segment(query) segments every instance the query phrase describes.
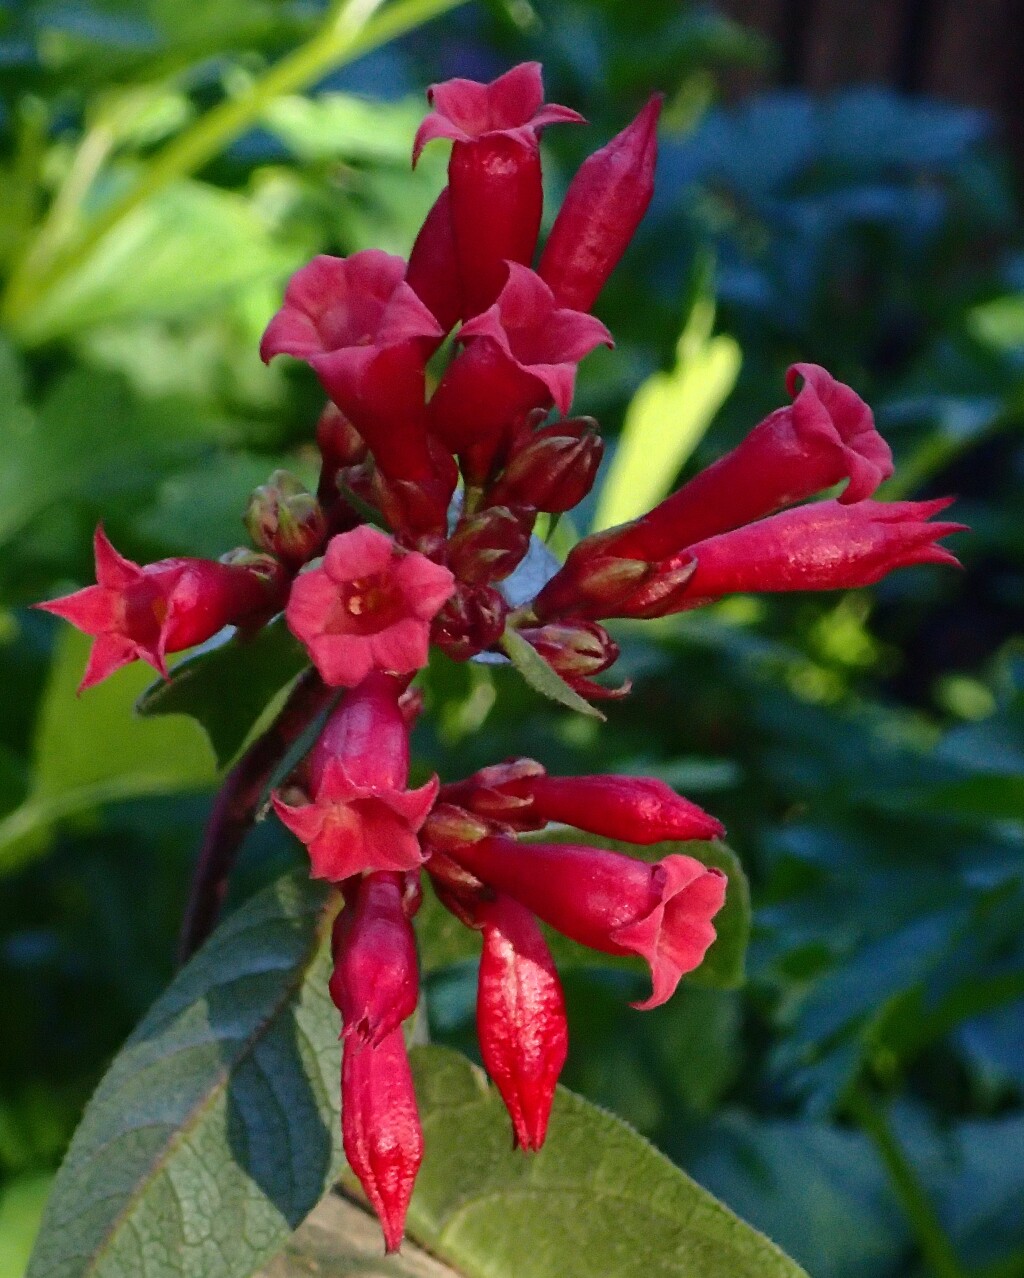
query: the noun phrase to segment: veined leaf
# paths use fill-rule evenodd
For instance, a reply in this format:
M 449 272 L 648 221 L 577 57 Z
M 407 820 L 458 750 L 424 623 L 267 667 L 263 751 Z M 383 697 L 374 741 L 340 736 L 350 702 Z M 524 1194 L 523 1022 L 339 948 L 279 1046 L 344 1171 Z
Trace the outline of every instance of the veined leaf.
M 499 1096 L 481 1072 L 454 1051 L 433 1047 L 414 1048 L 413 1061 L 427 1151 L 409 1214 L 409 1235 L 468 1278 L 699 1278 L 805 1278 L 801 1269 L 761 1234 L 740 1220 L 624 1123 L 564 1089 L 558 1089 L 546 1144 L 538 1154 L 525 1155 L 511 1146 L 508 1119 Z
M 337 1177 L 343 1164 L 338 1107 L 340 1060 L 337 1016 L 328 997 L 333 896 L 325 886 L 296 873 L 284 877 L 233 914 L 159 999 L 118 1055 L 89 1105 L 57 1177 L 26 1278 L 246 1278 L 276 1253 Z

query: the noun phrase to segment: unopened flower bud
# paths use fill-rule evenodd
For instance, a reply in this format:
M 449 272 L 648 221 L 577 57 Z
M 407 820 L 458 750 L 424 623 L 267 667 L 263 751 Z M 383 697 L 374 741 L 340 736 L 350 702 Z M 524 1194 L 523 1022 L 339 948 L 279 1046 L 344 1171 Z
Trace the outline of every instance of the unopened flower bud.
M 365 460 L 368 454 L 367 444 L 350 421 L 335 404 L 328 402 L 317 421 L 316 440 L 325 467 L 334 470 L 357 464 Z
M 595 622 L 580 620 L 552 623 L 544 626 L 524 628 L 519 632 L 536 650 L 560 677 L 582 695 L 594 699 L 603 699 L 624 696 L 631 686 L 629 680 L 617 689 L 611 689 L 595 682 L 593 677 L 611 667 L 620 655 L 620 649 L 603 627 Z
M 547 513 L 560 513 L 572 509 L 588 494 L 594 483 L 603 454 L 603 443 L 597 432 L 597 423 L 591 418 L 564 420 L 540 430 L 514 451 L 504 470 L 490 491 L 488 499 L 496 505 L 525 504 Z
M 512 508 L 506 505 L 492 505 L 463 520 L 448 545 L 448 566 L 457 577 L 468 584 L 487 584 L 504 579 L 517 567 L 528 551 L 535 513 L 532 509 Z
M 275 470 L 266 485 L 259 486 L 251 495 L 245 518 L 247 530 L 257 546 L 292 566 L 299 566 L 320 552 L 327 533 L 326 519 L 318 501 L 295 476 L 284 470 Z
M 432 641 L 453 660 L 464 661 L 497 643 L 503 633 L 509 605 L 496 590 L 488 586 L 472 586 L 457 582 L 453 594 L 437 614 L 431 632 Z

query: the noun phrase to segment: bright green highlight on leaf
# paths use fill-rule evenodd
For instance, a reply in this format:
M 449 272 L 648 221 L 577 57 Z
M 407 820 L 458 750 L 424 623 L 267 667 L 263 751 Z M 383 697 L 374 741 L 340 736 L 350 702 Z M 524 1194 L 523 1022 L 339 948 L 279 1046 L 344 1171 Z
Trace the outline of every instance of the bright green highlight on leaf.
M 151 722 L 141 720 L 131 713 L 137 696 L 151 681 L 152 671 L 138 662 L 77 698 L 76 690 L 84 669 L 91 640 L 68 627 L 61 627 L 50 677 L 37 722 L 33 751 L 33 789 L 23 803 L 0 822 L 0 874 L 10 872 L 44 849 L 55 824 L 106 803 L 135 797 L 204 788 L 215 779 L 214 758 L 201 730 L 181 717 Z
M 427 1046 L 412 1053 L 427 1150 L 409 1215 L 409 1235 L 469 1278 L 725 1278 L 801 1278 L 803 1271 L 763 1236 L 737 1218 L 624 1123 L 564 1089 L 558 1089 L 546 1143 L 538 1154 L 525 1155 L 511 1147 L 507 1116 L 497 1093 L 481 1072 L 454 1051 Z
M 715 310 L 712 299 L 702 297 L 696 302 L 677 345 L 677 361 L 672 371 L 656 373 L 640 386 L 628 409 L 620 438 L 599 497 L 593 531 L 598 531 L 643 515 L 667 495 L 678 472 L 700 442 L 737 380 L 742 357 L 738 343 L 726 334 L 711 336 Z

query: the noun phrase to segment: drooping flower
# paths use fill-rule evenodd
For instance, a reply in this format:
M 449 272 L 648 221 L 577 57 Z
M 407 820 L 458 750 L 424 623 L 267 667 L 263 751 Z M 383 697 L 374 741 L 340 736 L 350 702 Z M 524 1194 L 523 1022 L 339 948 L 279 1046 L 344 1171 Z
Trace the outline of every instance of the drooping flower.
M 608 329 L 594 317 L 558 305 L 549 287 L 530 268 L 510 262 L 506 282 L 493 306 L 463 325 L 459 335 L 466 347 L 450 366 L 430 402 L 431 427 L 452 452 L 460 453 L 472 479 L 484 478 L 502 441 L 517 421 L 533 409 L 550 407 L 553 402 L 564 415 L 571 406 L 578 363 L 599 344 L 613 345 Z
M 94 547 L 97 583 L 63 598 L 37 604 L 38 608 L 63 618 L 95 639 L 79 690 L 84 691 L 132 661 L 142 658 L 167 678 L 166 656 L 206 641 L 225 626 L 258 624 L 268 619 L 282 604 L 286 580 L 279 564 L 268 556 L 243 551 L 232 563 L 190 558 L 171 558 L 140 566 L 119 554 L 99 526 L 94 533 Z
M 283 823 L 308 847 L 313 877 L 339 882 L 366 871 L 404 871 L 418 869 L 424 858 L 417 835 L 436 799 L 438 784 L 436 777 L 417 790 L 406 789 L 409 762 L 408 725 L 399 703 L 403 685 L 388 676 L 374 673 L 344 697 L 322 732 L 308 760 L 310 802 L 292 804 L 276 792 L 272 804 Z
M 348 1163 L 358 1177 L 381 1223 L 387 1252 L 395 1252 L 401 1244 L 409 1202 L 423 1155 L 423 1136 L 403 1033 L 399 1026 L 373 1047 L 354 1035 L 344 1040 L 341 1081 L 343 1145 Z
M 460 283 L 460 303 L 463 319 L 477 314 L 493 302 L 506 280 L 506 262 L 528 263 L 532 260 L 540 224 L 543 200 L 538 139 L 541 129 L 552 123 L 581 121 L 582 117 L 567 108 L 544 103 L 540 64 L 531 62 L 519 65 L 489 84 L 459 78 L 431 86 L 427 95 L 433 109 L 421 125 L 414 140 L 413 159 L 414 165 L 424 145 L 437 137 L 454 141 L 449 165 L 450 221 Z M 439 228 L 431 233 L 440 238 Z
M 570 185 L 545 246 L 537 272 L 550 285 L 560 304 L 588 312 L 629 244 L 652 199 L 657 146 L 656 129 L 662 103 L 661 95 L 654 95 L 628 127 L 585 161 Z
M 343 1017 L 343 1037 L 356 1037 L 373 1048 L 416 1011 L 419 985 L 415 941 L 410 919 L 418 907 L 421 893 L 415 876 L 375 871 L 358 877 L 346 884 L 346 905 L 335 922 L 332 941 L 334 966 L 329 988 L 332 998 Z
M 652 865 L 613 852 L 571 844 L 519 843 L 509 836 L 491 836 L 457 846 L 447 854 L 492 889 L 507 894 L 558 931 L 591 949 L 614 954 L 638 954 L 650 964 L 653 994 L 635 1006 L 645 1009 L 660 1005 L 670 998 L 683 975 L 699 966 L 716 935 L 711 920 L 725 902 L 726 875 L 688 856 L 673 854 Z
M 497 1087 L 512 1120 L 517 1145 L 526 1150 L 539 1150 L 544 1142 L 555 1088 L 568 1051 L 568 1034 L 564 997 L 554 963 L 538 924 L 530 912 L 509 897 L 500 894 L 476 906 L 476 923 L 482 929 L 483 943 L 478 982 L 477 1013 L 478 1037 L 484 1066 Z
M 306 646 L 323 679 L 331 685 L 353 687 L 374 670 L 410 673 L 426 665 L 431 621 L 455 589 L 453 573 L 416 552 L 403 551 L 385 533 L 365 525 L 331 538 L 321 567 L 303 573 L 294 581 L 286 610 L 288 627 Z

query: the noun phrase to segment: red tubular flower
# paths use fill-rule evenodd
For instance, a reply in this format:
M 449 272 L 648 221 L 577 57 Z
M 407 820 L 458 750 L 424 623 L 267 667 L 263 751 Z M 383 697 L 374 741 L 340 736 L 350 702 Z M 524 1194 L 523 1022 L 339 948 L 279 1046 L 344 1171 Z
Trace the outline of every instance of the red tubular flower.
M 643 845 L 671 840 L 714 839 L 724 836 L 724 828 L 719 821 L 657 779 L 618 775 L 565 777 L 549 776 L 541 765 L 530 759 L 518 759 L 483 769 L 462 782 L 446 785 L 440 790 L 440 802 L 458 805 L 477 815 L 513 826 L 519 830 L 536 829 L 551 821 L 605 837 Z
M 375 872 L 361 876 L 346 894 L 346 904 L 335 923 L 333 937 L 334 968 L 328 989 L 343 1018 L 343 1037 L 354 1037 L 373 1048 L 416 1011 L 418 996 L 418 973 L 415 941 L 409 915 L 418 904 L 418 885 L 408 894 L 404 877 L 396 873 Z
M 511 837 L 495 836 L 464 844 L 449 855 L 490 887 L 511 896 L 557 930 L 591 949 L 614 954 L 639 954 L 650 964 L 653 988 L 651 998 L 634 1005 L 647 1010 L 668 1001 L 683 975 L 697 967 L 716 936 L 711 920 L 725 902 L 726 875 L 687 856 L 671 855 L 652 865 L 622 855 L 583 846 L 518 843 Z
M 404 260 L 377 250 L 367 250 L 343 259 L 320 255 L 293 276 L 286 290 L 284 305 L 272 319 L 260 345 L 264 361 L 283 352 L 310 363 L 327 393 L 369 445 L 381 470 L 391 479 L 412 481 L 437 490 L 434 503 L 442 517 L 455 482 L 454 468 L 441 474 L 426 434 L 424 365 L 429 351 L 444 334 L 438 322 L 405 280 Z
M 287 623 L 293 634 L 305 644 L 320 674 L 329 685 L 353 687 L 375 669 L 409 674 L 427 664 L 430 622 L 455 589 L 452 573 L 420 554 L 401 550 L 388 535 L 365 525 L 331 538 L 321 567 L 301 574 L 293 583 L 286 610 Z
M 476 911 L 483 938 L 478 987 L 477 1012 L 478 1035 L 483 1063 L 498 1089 L 512 1120 L 517 1145 L 524 1149 L 538 1150 L 544 1142 L 556 1084 L 567 1054 L 568 1036 L 564 998 L 554 963 L 539 926 L 529 911 L 507 896 L 498 895 L 493 901 L 481 902 Z
M 279 564 L 269 557 L 246 552 L 233 563 L 189 558 L 172 558 L 141 566 L 119 555 L 99 526 L 93 534 L 97 584 L 56 600 L 34 605 L 62 618 L 95 639 L 79 689 L 80 693 L 136 659 L 143 659 L 167 678 L 166 656 L 204 642 L 228 624 L 245 625 L 266 621 L 282 604 L 285 579 Z
M 630 559 L 597 558 L 589 563 L 576 546 L 566 564 L 534 601 L 534 609 L 541 618 L 568 614 L 572 616 L 654 618 L 701 606 L 730 593 L 849 589 L 873 584 L 895 569 L 925 563 L 959 564 L 953 554 L 934 543 L 966 526 L 952 522 L 927 522 L 953 500 L 946 498 L 929 501 L 881 503 L 869 499 L 846 506 L 835 500 L 807 504 L 698 542 L 659 564 L 645 565 Z M 617 566 L 642 569 L 634 579 L 616 576 Z
M 341 1078 L 342 1100 L 342 1131 L 345 1154 L 379 1218 L 388 1253 L 396 1251 L 402 1242 L 406 1214 L 423 1154 L 423 1136 L 402 1029 L 395 1029 L 374 1047 L 355 1037 L 345 1038 Z
M 530 268 L 510 262 L 507 281 L 493 306 L 462 326 L 459 338 L 469 344 L 450 366 L 430 402 L 432 428 L 451 451 L 470 455 L 463 460 L 472 481 L 485 478 L 497 450 L 517 419 L 533 409 L 555 405 L 566 414 L 572 404 L 577 364 L 599 344 L 614 345 L 607 329 L 595 318 L 557 305 L 549 287 Z
M 870 408 L 850 387 L 834 379 L 823 367 L 811 364 L 795 364 L 787 372 L 787 388 L 795 397 L 792 405 L 778 409 L 756 426 L 738 447 L 701 472 L 645 516 L 605 535 L 602 553 L 650 561 L 665 559 L 695 542 L 738 527 L 814 495 L 845 480 L 847 485 L 839 500 L 846 505 L 870 497 L 894 469 L 890 448 L 876 430 Z M 797 393 L 798 378 L 804 381 Z
M 451 196 L 447 185 L 441 192 L 424 221 L 412 248 L 406 273 L 406 281 L 428 307 L 445 333 L 451 330 L 462 315 L 462 297 L 451 212 Z
M 492 303 L 506 280 L 506 261 L 528 263 L 532 260 L 540 224 L 543 200 L 539 151 L 539 132 L 550 123 L 583 121 L 581 116 L 567 108 L 544 103 L 540 64 L 531 62 L 517 66 L 489 84 L 457 78 L 431 87 L 427 95 L 433 110 L 422 122 L 414 141 L 413 160 L 415 164 L 424 145 L 435 138 L 453 139 L 449 170 L 452 227 L 460 280 L 463 319 L 477 314 Z
M 648 617 L 695 607 L 732 593 L 848 589 L 871 585 L 895 569 L 925 563 L 959 564 L 954 555 L 934 542 L 966 527 L 956 522 L 927 522 L 931 517 L 949 506 L 952 498 L 927 501 L 882 503 L 869 500 L 846 506 L 837 501 L 812 503 L 694 544 L 680 556 L 695 566 L 682 594 L 663 611 L 646 609 Z M 674 572 L 675 564 L 658 565 L 658 572 Z
M 561 304 L 588 312 L 632 239 L 653 195 L 657 144 L 656 129 L 662 103 L 662 95 L 655 95 L 629 126 L 584 162 L 569 188 L 544 249 L 538 270 L 543 279 L 550 285 Z
M 380 674 L 371 676 L 347 695 L 329 720 L 308 759 L 312 802 L 298 806 L 287 803 L 278 793 L 273 795 L 274 808 L 283 823 L 308 847 L 312 877 L 339 882 L 366 871 L 404 871 L 417 869 L 424 859 L 417 836 L 437 796 L 438 784 L 436 777 L 415 792 L 406 789 L 409 762 L 408 727 L 400 705 L 402 686 L 395 680 Z

